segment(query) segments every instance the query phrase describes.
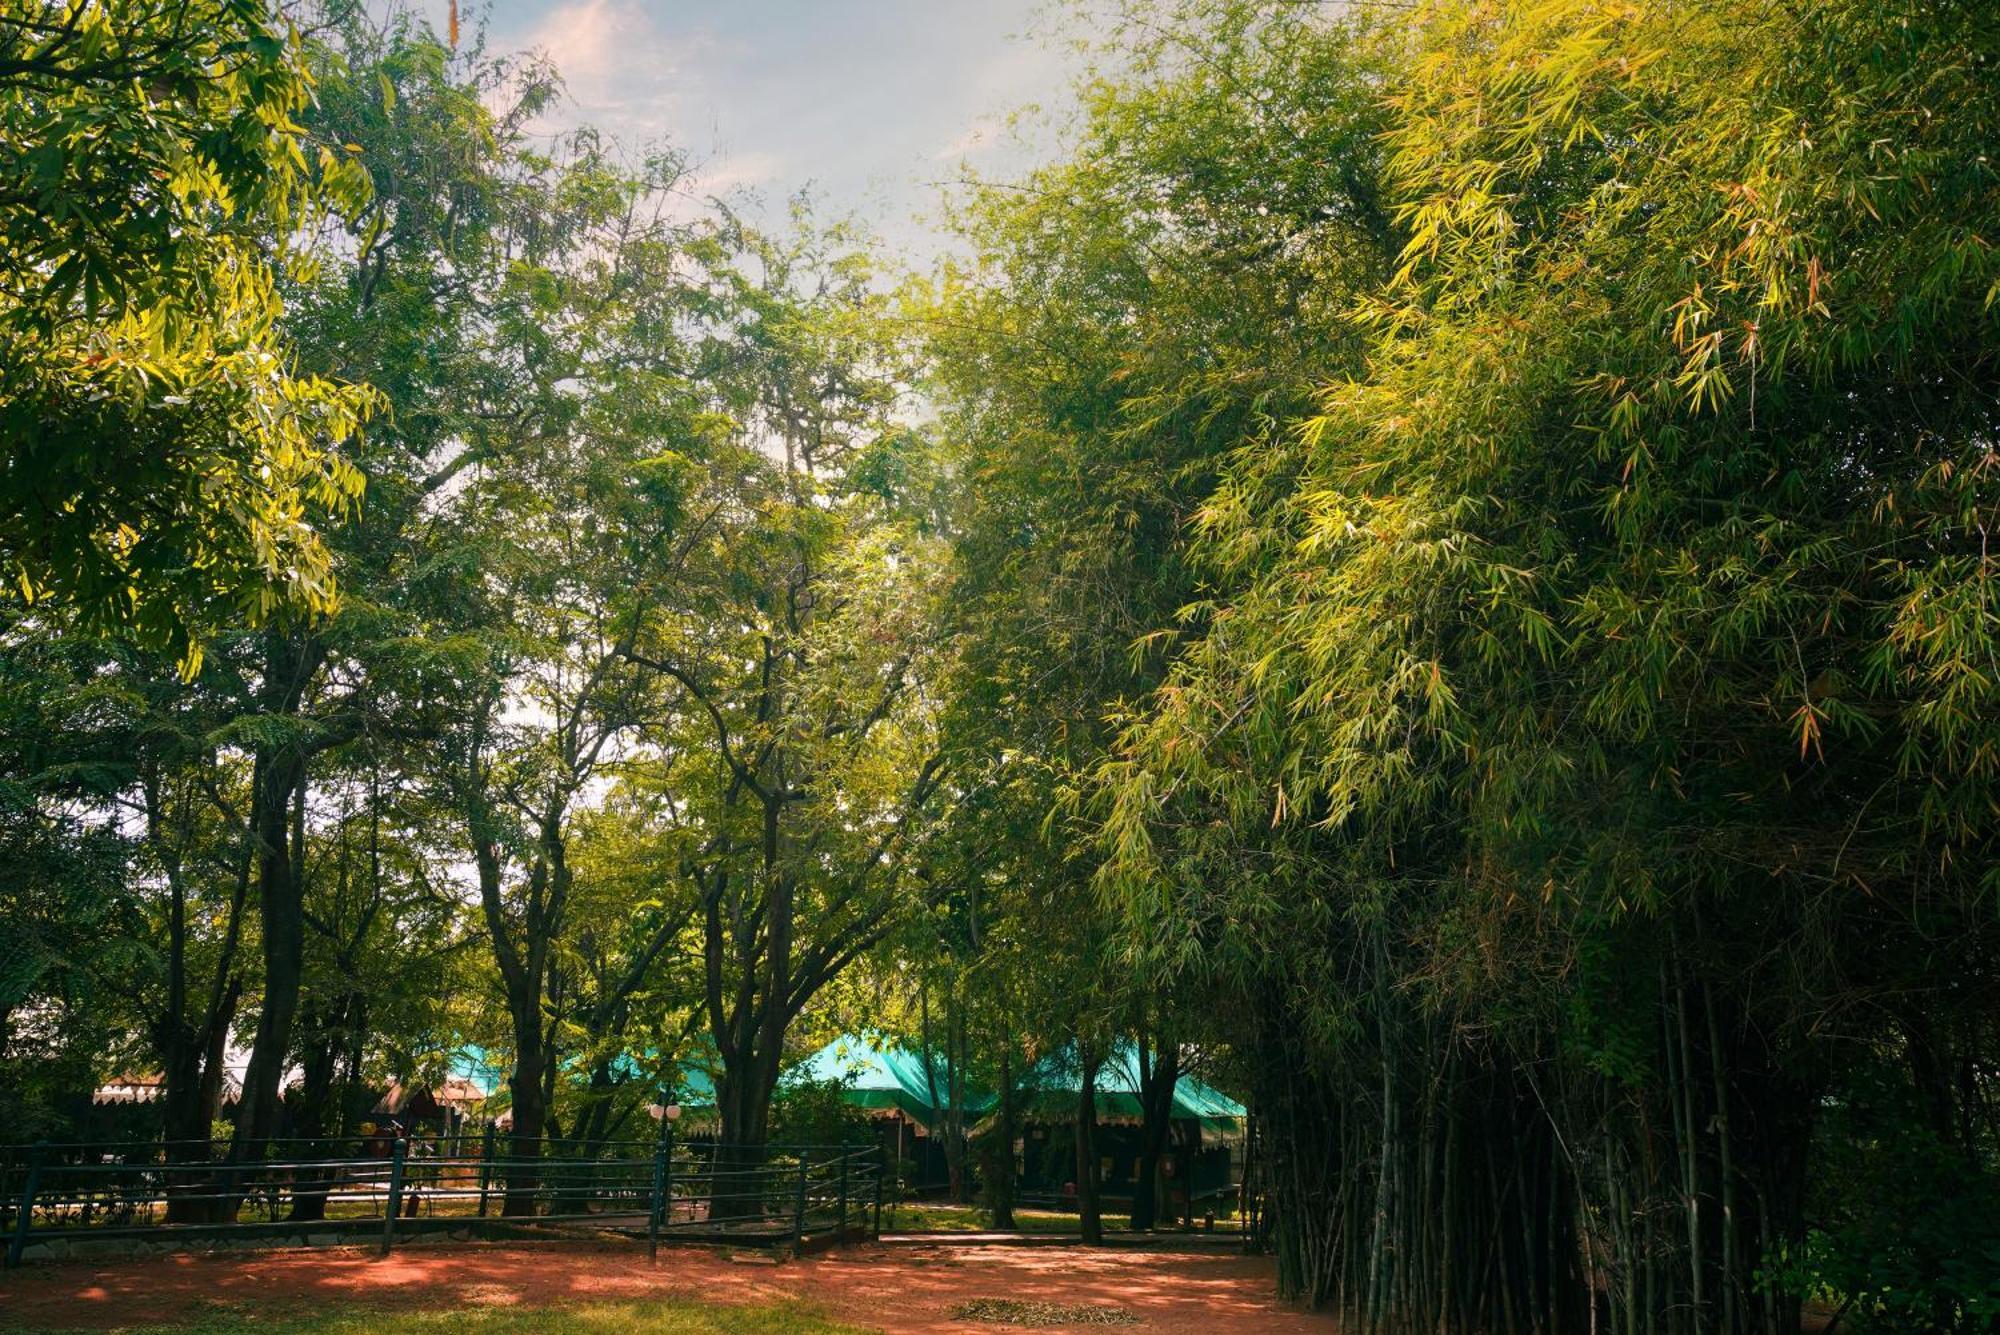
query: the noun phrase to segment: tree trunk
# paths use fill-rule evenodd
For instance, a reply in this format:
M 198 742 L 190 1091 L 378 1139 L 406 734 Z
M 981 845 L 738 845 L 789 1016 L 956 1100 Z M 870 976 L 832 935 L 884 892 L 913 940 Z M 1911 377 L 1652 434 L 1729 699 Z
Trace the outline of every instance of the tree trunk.
M 264 971 L 257 1029 L 244 1079 L 230 1161 L 259 1157 L 280 1128 L 282 1082 L 298 1005 L 303 968 L 304 917 L 301 850 L 294 847 L 295 801 L 303 812 L 307 763 L 306 744 L 294 738 L 260 749 L 253 771 L 249 834 L 255 860 Z M 266 639 L 260 705 L 266 717 L 297 723 L 307 688 L 324 658 L 324 648 L 310 640 L 290 640 L 274 635 Z
M 167 1066 L 164 1096 L 164 1137 L 170 1142 L 167 1159 L 177 1162 L 208 1162 L 212 1156 L 212 1126 L 220 1110 L 227 1036 L 243 991 L 240 977 L 233 976 L 220 988 L 202 1031 L 183 1033 L 173 1046 Z M 207 1194 L 215 1185 L 193 1176 L 178 1179 L 179 1193 L 169 1191 L 165 1218 L 171 1223 L 200 1223 L 217 1221 L 226 1213 L 218 1200 L 185 1200 L 186 1193 Z
M 508 1078 L 513 1111 L 508 1156 L 513 1162 L 507 1171 L 502 1215 L 521 1218 L 537 1213 L 538 1165 L 542 1152 L 547 1109 L 543 1076 L 548 1058 L 543 1045 L 539 986 L 511 988 L 510 1009 L 517 1058 Z
M 338 1122 L 338 1077 L 344 1050 L 343 1035 L 359 1025 L 357 998 L 352 993 L 341 996 L 331 1007 L 308 1007 L 303 1022 L 312 1039 L 301 1061 L 302 1080 L 298 1098 L 295 1131 L 313 1153 L 338 1157 L 330 1138 Z M 290 1218 L 295 1221 L 324 1220 L 327 1197 L 333 1184 L 333 1174 L 325 1172 L 302 1173 L 296 1181 Z
M 579 1155 L 593 1158 L 608 1136 L 612 1106 L 618 1083 L 614 1079 L 609 1060 L 602 1058 L 592 1064 L 583 1110 L 571 1128 Z
M 755 1222 L 762 1219 L 766 1202 L 757 1177 L 767 1158 L 770 1107 L 778 1073 L 776 1054 L 761 1049 L 750 1053 L 716 1082 L 720 1143 L 716 1146 L 715 1177 L 711 1194 L 710 1219 Z
M 1159 1168 L 1171 1135 L 1173 1097 L 1179 1076 L 1179 1046 L 1167 1041 L 1157 1041 L 1150 1050 L 1144 1037 L 1136 1045 L 1136 1059 L 1139 1065 L 1141 1114 L 1140 1144 L 1131 1214 L 1131 1228 L 1140 1231 L 1153 1229 L 1158 1221 L 1162 1181 Z
M 541 1160 L 553 1085 L 552 1027 L 545 1033 L 542 1014 L 552 946 L 561 930 L 568 887 L 568 874 L 561 829 L 562 803 L 555 799 L 543 813 L 536 858 L 531 867 L 519 916 L 519 943 L 507 911 L 503 859 L 478 767 L 479 737 L 474 736 L 471 773 L 462 794 L 480 885 L 482 911 L 504 989 L 515 1048 L 515 1064 L 509 1075 L 512 1120 L 502 1213 L 517 1218 L 536 1214 Z
M 969 1199 L 966 1183 L 961 1090 L 961 1054 L 955 1050 L 954 1036 L 960 1032 L 955 1009 L 947 1027 L 946 1078 L 941 1096 L 934 1057 L 934 1043 L 926 983 L 919 983 L 920 1034 L 928 1095 L 933 1112 L 929 1125 L 930 1133 L 942 1143 L 947 1167 L 949 1200 L 962 1205 Z
M 951 1198 L 955 1203 L 967 1204 L 971 1199 L 967 1159 L 967 1144 L 964 1103 L 964 1070 L 967 1062 L 963 1021 L 956 998 L 947 1025 L 947 1105 L 945 1111 L 945 1145 Z
M 304 919 L 297 864 L 291 849 L 292 803 L 303 799 L 304 759 L 296 747 L 287 746 L 259 759 L 254 773 L 251 821 L 256 858 L 264 975 L 258 1023 L 243 1087 L 231 1157 L 236 1162 L 263 1156 L 266 1142 L 278 1134 L 282 1112 L 281 1086 L 299 1001 L 303 967 Z
M 1081 1239 L 1086 1246 L 1100 1244 L 1103 1237 L 1100 1203 L 1100 1169 L 1096 1143 L 1096 1086 L 1103 1059 L 1087 1055 L 1083 1060 L 1075 1120 L 1076 1182 Z
M 996 1151 L 989 1155 L 984 1184 L 992 1215 L 992 1225 L 997 1230 L 1012 1230 L 1017 1227 L 1013 1211 L 1016 1168 L 1014 1154 L 1016 1131 L 1013 1082 L 1011 1068 L 1011 1048 L 1002 1047 L 998 1096 L 998 1145 Z

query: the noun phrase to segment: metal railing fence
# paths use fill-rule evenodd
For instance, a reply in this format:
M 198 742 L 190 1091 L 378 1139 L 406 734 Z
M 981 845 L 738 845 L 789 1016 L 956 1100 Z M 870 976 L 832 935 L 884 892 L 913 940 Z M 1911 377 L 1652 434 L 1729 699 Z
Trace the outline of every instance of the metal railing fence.
M 436 1229 L 585 1224 L 643 1234 L 654 1252 L 661 1238 L 799 1245 L 879 1234 L 884 1162 L 876 1147 L 639 1142 L 546 1145 L 538 1157 L 518 1157 L 489 1135 L 472 1154 L 448 1141 L 406 1137 L 371 1143 L 274 1141 L 249 1147 L 253 1153 L 231 1159 L 227 1143 L 0 1146 L 0 1230 L 8 1268 L 20 1264 L 31 1247 L 48 1242 L 297 1237 L 336 1231 L 377 1235 L 384 1254 L 403 1236 Z

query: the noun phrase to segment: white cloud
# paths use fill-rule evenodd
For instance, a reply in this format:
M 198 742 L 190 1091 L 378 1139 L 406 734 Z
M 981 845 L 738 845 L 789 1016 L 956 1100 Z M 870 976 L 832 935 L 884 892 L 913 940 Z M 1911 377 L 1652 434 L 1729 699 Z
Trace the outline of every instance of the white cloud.
M 559 119 L 565 123 L 593 124 L 625 140 L 644 140 L 672 129 L 684 62 L 692 52 L 691 39 L 676 43 L 661 30 L 648 6 L 635 0 L 570 0 L 548 11 L 535 26 L 509 44 L 546 54 L 561 75 L 572 106 Z
M 550 11 L 523 39 L 524 46 L 547 53 L 575 92 L 609 82 L 617 76 L 637 45 L 658 45 L 658 38 L 644 12 L 625 0 L 573 0 Z
M 921 258 L 940 241 L 918 217 L 949 165 L 976 157 L 984 171 L 1001 176 L 1043 158 L 1038 119 L 1017 122 L 1011 114 L 1026 103 L 1062 104 L 1073 52 L 1056 42 L 1015 39 L 1009 34 L 1036 27 L 1038 0 L 848 0 L 517 0 L 496 0 L 495 50 L 541 50 L 562 74 L 568 93 L 534 129 L 553 133 L 587 123 L 635 151 L 664 140 L 690 156 L 690 171 L 674 192 L 676 209 L 695 211 L 706 196 L 756 194 L 781 226 L 783 200 L 808 184 L 826 217 L 856 212 L 872 220 L 888 243 Z
M 992 147 L 1004 132 L 1004 126 L 993 116 L 982 116 L 975 120 L 967 129 L 951 142 L 932 154 L 933 161 L 954 161 Z

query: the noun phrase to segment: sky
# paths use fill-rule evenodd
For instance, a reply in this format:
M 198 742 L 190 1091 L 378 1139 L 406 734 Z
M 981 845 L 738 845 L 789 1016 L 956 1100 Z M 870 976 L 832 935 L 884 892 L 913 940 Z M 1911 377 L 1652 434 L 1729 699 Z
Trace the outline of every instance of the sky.
M 1043 32 L 1045 0 L 493 0 L 485 13 L 489 50 L 545 50 L 562 71 L 569 94 L 560 121 L 593 124 L 635 147 L 664 137 L 690 154 L 699 169 L 698 192 L 747 191 L 778 212 L 797 189 L 809 188 L 822 215 L 859 217 L 904 260 L 920 263 L 947 244 L 919 215 L 934 213 L 940 183 L 957 178 L 967 164 L 986 174 L 1010 175 L 1049 155 L 1055 142 L 1047 115 L 1020 132 L 1008 129 L 1008 113 L 1037 104 L 1053 115 L 1069 105 L 1069 86 L 1080 61 L 1068 44 Z M 412 0 L 443 32 L 447 0 Z M 461 0 L 465 25 L 476 22 L 478 0 Z

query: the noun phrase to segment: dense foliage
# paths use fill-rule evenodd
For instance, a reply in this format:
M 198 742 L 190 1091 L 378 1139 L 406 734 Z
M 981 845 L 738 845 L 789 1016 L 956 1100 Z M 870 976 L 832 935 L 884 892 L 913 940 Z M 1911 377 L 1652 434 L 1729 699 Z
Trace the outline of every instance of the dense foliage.
M 321 528 L 350 514 L 363 478 L 336 449 L 373 403 L 366 391 L 294 370 L 274 285 L 293 238 L 327 212 L 354 213 L 368 197 L 369 175 L 353 146 L 312 136 L 300 122 L 313 86 L 294 31 L 259 0 L 115 0 L 8 0 L 0 18 L 0 498 L 8 598 L 32 606 L 61 602 L 96 623 L 127 627 L 198 662 L 203 631 L 220 622 L 329 608 L 335 595 Z
M 1210 584 L 1181 617 L 1188 647 L 1103 767 L 1106 879 L 1158 947 L 1259 996 L 1286 1087 L 1268 1097 L 1297 1140 L 1291 1212 L 1328 1212 L 1328 1231 L 1287 1243 L 1292 1284 L 1391 1326 L 1586 1325 L 1593 1291 L 1619 1324 L 1735 1330 L 1791 1321 L 1813 1283 L 1925 1329 L 1990 1317 L 1991 1227 L 1963 1224 L 1854 1270 L 1856 1247 L 1886 1247 L 1895 1197 L 1828 1190 L 1890 1160 L 1902 1181 L 1961 1182 L 1930 1208 L 1978 1212 L 1996 1162 L 1992 1111 L 1993 619 L 1990 611 L 1995 260 L 1984 237 L 1998 201 L 1991 13 L 1978 6 L 1432 6 L 1393 31 L 1312 28 L 1296 40 L 1386 51 L 1381 189 L 1397 231 L 1394 272 L 1347 303 L 1367 342 L 1364 369 L 1333 380 L 1277 444 L 1235 452 L 1194 525 Z
M 1276 1142 L 1277 1239 L 1287 1288 L 1384 1328 L 1787 1328 L 1808 1296 L 1908 1329 L 1985 1323 L 1994 1299 L 1992 571 L 1995 108 L 1991 12 L 1975 6 L 1614 6 L 1429 5 L 1391 22 L 1244 3 L 1129 15 L 1136 74 L 1095 94 L 1073 157 L 970 211 L 983 258 L 938 335 L 958 436 L 973 445 L 962 560 L 1000 608 L 975 629 L 1000 737 L 1051 766 L 1058 828 L 1097 833 L 1095 880 L 1133 965 L 1222 1015 Z
M 154 1132 L 200 1140 L 227 1106 L 237 1156 L 271 1136 L 351 1134 L 383 1085 L 494 1063 L 517 1155 L 650 1133 L 644 1109 L 699 1067 L 716 1088 L 701 1124 L 737 1152 L 864 1133 L 836 1086 L 781 1081 L 786 1065 L 835 1034 L 871 1030 L 921 1053 L 952 1193 L 1009 1220 L 1020 1131 L 1053 1069 L 1076 1087 L 1066 1145 L 1086 1239 L 1099 1236 L 1097 1079 L 1115 1051 L 1139 1054 L 1136 1227 L 1163 1223 L 1174 1082 L 1192 1068 L 1250 1094 L 1252 1179 L 1284 1289 L 1370 1330 L 1781 1331 L 1811 1306 L 1878 1330 L 1990 1329 L 2000 1318 L 2000 651 L 1993 544 L 2000 409 L 2000 16 L 1986 3 L 1431 1 L 1407 8 L 1232 0 L 1118 6 L 1062 156 L 1018 181 L 968 181 L 947 203 L 955 259 L 903 276 L 801 200 L 780 227 L 689 200 L 678 153 L 535 129 L 561 86 L 544 62 L 446 46 L 412 15 L 326 5 L 302 38 L 258 2 L 15 4 L 0 20 L 0 532 L 11 583 L 0 632 L 0 1105 L 13 1135 L 90 1133 L 89 1085 L 129 1067 L 165 1077 Z
M 29 572 L 40 543 L 81 543 L 120 562 L 110 602 L 35 574 L 6 622 L 5 938 L 0 944 L 6 1116 L 16 1136 L 91 1132 L 90 1086 L 127 1069 L 164 1078 L 158 1123 L 171 1141 L 203 1140 L 227 1107 L 239 1156 L 271 1136 L 352 1136 L 388 1080 L 438 1080 L 481 1053 L 509 1076 L 488 1112 L 509 1114 L 517 1150 L 646 1133 L 643 1108 L 695 1064 L 716 1080 L 722 1131 L 753 1150 L 768 1134 L 777 1079 L 803 1011 L 902 922 L 910 854 L 941 807 L 934 728 L 943 556 L 897 461 L 926 447 L 893 420 L 903 357 L 879 336 L 865 247 L 800 205 L 783 237 L 751 229 L 722 205 L 684 207 L 685 163 L 664 145 L 637 156 L 585 129 L 552 140 L 535 127 L 561 85 L 542 62 L 449 49 L 414 16 L 328 5 L 302 40 L 257 3 L 216 8 L 84 6 L 23 18 L 18 39 L 82 63 L 59 106 L 30 82 L 5 132 L 40 134 L 38 115 L 114 131 L 127 111 L 159 138 L 75 137 L 63 159 L 90 200 L 15 218 L 56 308 L 111 320 L 169 310 L 202 340 L 219 269 L 256 278 L 261 394 L 322 394 L 353 411 L 316 422 L 265 403 L 243 419 L 146 372 L 197 425 L 135 402 L 171 448 L 131 438 L 147 466 L 175 470 L 211 427 L 234 456 L 202 455 L 191 481 L 222 507 L 239 472 L 283 502 L 309 549 L 262 537 L 157 574 L 102 537 L 75 498 L 22 518 L 8 555 Z M 27 429 L 8 459 L 119 474 L 79 494 L 131 519 L 173 514 L 235 544 L 164 479 L 78 444 L 108 426 L 78 411 Z M 344 477 L 340 506 L 300 496 L 245 424 L 298 435 L 290 463 Z M 139 151 L 187 173 L 186 194 L 109 197 L 105 182 L 154 180 Z M 255 561 L 273 561 L 315 591 L 304 603 L 267 599 Z M 64 287 L 70 256 L 83 274 L 114 261 L 124 287 Z M 29 237 L 35 219 L 82 218 L 86 202 L 103 216 Z M 297 157 L 319 142 L 340 150 L 310 172 Z M 10 386 L 8 411 L 54 411 Z M 364 401 L 379 411 L 334 454 Z

